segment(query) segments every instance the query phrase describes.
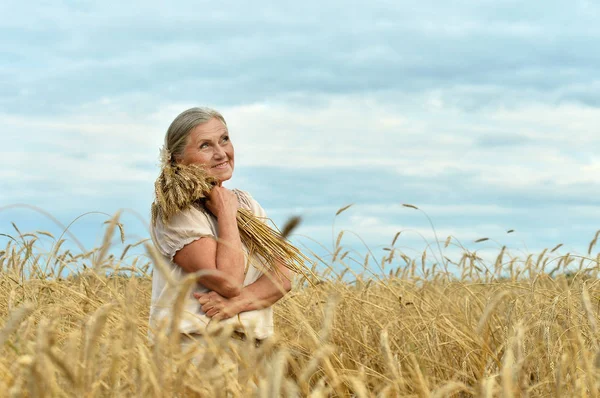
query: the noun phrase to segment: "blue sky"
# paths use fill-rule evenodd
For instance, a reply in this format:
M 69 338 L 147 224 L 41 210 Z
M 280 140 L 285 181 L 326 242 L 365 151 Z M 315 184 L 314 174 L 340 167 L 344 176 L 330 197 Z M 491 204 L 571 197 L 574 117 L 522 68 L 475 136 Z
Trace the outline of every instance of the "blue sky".
M 236 149 L 236 173 L 229 186 L 249 190 L 278 224 L 293 214 L 305 217 L 298 232 L 330 246 L 335 210 L 351 202 L 356 204 L 336 220 L 336 229 L 354 230 L 373 247 L 388 245 L 396 232 L 404 229 L 401 244 L 418 252 L 425 247 L 418 233 L 430 239 L 434 236 L 424 216 L 400 204 L 416 204 L 430 215 L 442 240 L 452 234 L 467 246 L 496 253 L 498 244 L 532 252 L 564 242 L 564 251 L 584 252 L 599 226 L 600 118 L 600 56 L 598 51 L 600 6 L 592 1 L 521 2 L 517 1 L 402 1 L 158 2 L 102 2 L 76 1 L 25 3 L 8 0 L 0 3 L 0 121 L 2 140 L 0 163 L 0 206 L 23 203 L 41 207 L 66 224 L 85 211 L 115 212 L 119 208 L 131 209 L 124 218 L 131 239 L 147 236 L 145 225 L 158 166 L 158 151 L 171 119 L 190 106 L 205 105 L 219 109 L 227 119 Z M 51 228 L 44 218 L 29 210 L 10 209 L 0 212 L 0 232 L 10 232 L 12 220 L 25 230 Z M 90 215 L 77 222 L 73 230 L 89 248 L 101 238 L 104 215 Z M 472 244 L 479 237 L 490 237 L 498 242 Z M 361 246 L 349 237 L 349 246 Z

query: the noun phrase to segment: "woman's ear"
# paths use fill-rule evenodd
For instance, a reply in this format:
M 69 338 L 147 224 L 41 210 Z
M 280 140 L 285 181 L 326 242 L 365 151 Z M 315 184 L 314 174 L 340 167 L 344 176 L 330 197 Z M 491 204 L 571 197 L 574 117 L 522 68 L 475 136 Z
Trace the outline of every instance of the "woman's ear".
M 172 164 L 178 164 L 185 165 L 183 162 L 183 155 L 177 155 L 173 154 L 171 158 L 172 158 Z

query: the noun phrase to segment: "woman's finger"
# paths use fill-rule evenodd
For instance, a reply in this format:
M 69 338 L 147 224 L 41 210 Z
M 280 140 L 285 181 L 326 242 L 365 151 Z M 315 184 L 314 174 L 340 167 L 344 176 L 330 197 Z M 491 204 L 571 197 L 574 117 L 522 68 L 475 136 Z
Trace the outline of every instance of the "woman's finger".
M 217 312 L 212 318 L 215 320 L 220 320 L 225 319 L 227 318 L 223 312 Z
M 209 317 L 211 317 L 215 316 L 218 312 L 219 311 L 215 308 L 211 308 L 210 310 L 206 312 L 206 315 Z

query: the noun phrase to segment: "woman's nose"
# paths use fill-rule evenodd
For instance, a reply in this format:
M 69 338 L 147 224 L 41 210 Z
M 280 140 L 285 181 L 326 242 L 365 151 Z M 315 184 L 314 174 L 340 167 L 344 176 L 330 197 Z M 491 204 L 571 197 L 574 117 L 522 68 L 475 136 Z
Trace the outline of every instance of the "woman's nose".
M 222 158 L 225 157 L 225 153 L 224 149 L 219 146 L 216 146 L 214 153 L 214 157 L 218 158 Z

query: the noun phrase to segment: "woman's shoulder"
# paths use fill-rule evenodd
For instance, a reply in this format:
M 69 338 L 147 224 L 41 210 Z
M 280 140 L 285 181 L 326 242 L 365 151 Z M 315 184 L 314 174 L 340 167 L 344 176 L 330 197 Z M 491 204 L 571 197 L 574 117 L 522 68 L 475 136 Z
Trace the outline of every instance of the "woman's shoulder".
M 176 252 L 186 245 L 202 237 L 211 236 L 217 236 L 216 220 L 200 205 L 193 205 L 181 211 L 174 215 L 165 222 L 159 217 L 151 224 L 150 232 L 152 240 L 162 254 L 172 259 Z
M 151 238 L 162 254 L 172 259 L 175 253 L 187 244 L 202 237 L 211 236 L 218 237 L 218 227 L 217 219 L 200 203 L 196 203 L 170 217 L 168 221 L 164 222 L 160 216 L 156 217 L 150 227 Z M 237 189 L 233 189 L 240 203 L 241 207 L 251 211 L 254 215 L 262 219 L 266 222 L 267 218 L 266 213 L 257 201 L 246 191 Z
M 235 188 L 231 190 L 236 194 L 236 195 L 240 204 L 244 207 L 249 209 L 250 208 L 251 208 L 252 203 L 254 200 L 250 194 L 246 191 Z
M 165 223 L 159 216 L 155 221 L 154 229 L 165 231 L 190 227 L 205 224 L 211 224 L 210 214 L 201 203 L 195 203 L 173 215 Z
M 231 190 L 235 193 L 242 207 L 247 209 L 253 212 L 257 216 L 262 217 L 266 217 L 266 214 L 264 210 L 255 198 L 247 191 L 242 190 L 238 189 Z

